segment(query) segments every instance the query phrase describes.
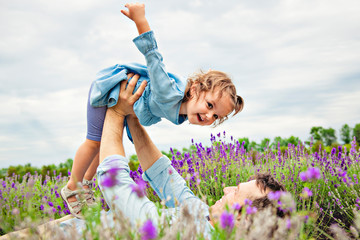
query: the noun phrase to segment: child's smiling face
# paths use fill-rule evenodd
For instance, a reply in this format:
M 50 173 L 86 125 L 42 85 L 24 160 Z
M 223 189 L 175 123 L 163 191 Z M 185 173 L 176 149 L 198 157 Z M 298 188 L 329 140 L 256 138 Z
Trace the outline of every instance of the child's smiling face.
M 198 96 L 194 95 L 194 91 L 192 88 L 192 98 L 186 102 L 182 104 L 180 111 L 181 114 L 186 114 L 190 123 L 197 125 L 210 125 L 217 119 L 225 117 L 231 113 L 234 109 L 234 105 L 228 93 L 224 92 L 219 99 L 219 92 L 216 88 L 212 93 L 211 91 L 205 92 L 201 92 Z

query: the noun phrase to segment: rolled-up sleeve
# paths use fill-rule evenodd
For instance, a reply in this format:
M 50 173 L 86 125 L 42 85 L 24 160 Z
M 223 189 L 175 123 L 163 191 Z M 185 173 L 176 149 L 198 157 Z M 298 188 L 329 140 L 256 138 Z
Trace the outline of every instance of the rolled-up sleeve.
M 171 162 L 166 156 L 162 156 L 148 169 L 144 172 L 142 176 L 145 181 L 148 181 L 151 186 L 156 192 L 160 198 L 166 201 L 166 206 L 171 207 L 175 207 L 177 201 L 181 205 L 186 202 L 192 205 L 196 203 L 203 205 L 207 210 L 208 206 L 204 203 L 190 190 L 185 181 L 183 177 L 171 166 Z
M 135 192 L 133 192 L 131 186 L 135 183 L 129 174 L 130 170 L 128 164 L 128 160 L 124 157 L 120 155 L 113 155 L 104 159 L 104 160 L 99 166 L 97 170 L 97 176 L 100 188 L 105 199 L 109 207 L 113 210 L 121 210 L 130 221 L 134 224 L 138 221 L 144 222 L 146 219 L 150 219 L 154 220 L 154 223 L 157 224 L 158 214 L 155 204 L 146 197 L 139 198 Z M 112 187 L 107 187 L 103 185 L 104 180 L 109 172 L 109 170 L 113 169 L 117 169 L 116 174 L 116 184 Z

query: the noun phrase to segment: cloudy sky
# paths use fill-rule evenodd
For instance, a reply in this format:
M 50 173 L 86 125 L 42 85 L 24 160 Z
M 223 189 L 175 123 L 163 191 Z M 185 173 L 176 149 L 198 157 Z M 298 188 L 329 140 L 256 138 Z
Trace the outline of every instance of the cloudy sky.
M 147 0 L 146 13 L 151 27 L 154 31 L 168 71 L 180 74 L 186 77 L 197 70 L 210 68 L 224 71 L 230 74 L 234 80 L 239 94 L 246 100 L 244 111 L 217 128 L 193 126 L 186 123 L 180 126 L 175 126 L 165 120 L 161 123 L 147 128 L 150 135 L 160 149 L 166 151 L 171 147 L 181 148 L 190 146 L 191 141 L 209 143 L 210 134 L 225 131 L 236 138 L 245 137 L 258 141 L 264 138 L 297 136 L 307 141 L 311 126 L 332 127 L 337 130 L 346 122 L 352 127 L 360 121 L 360 2 L 356 0 L 229 0 L 225 1 L 215 0 Z M 99 70 L 117 63 L 146 62 L 131 40 L 138 35 L 134 24 L 119 12 L 126 2 L 111 0 L 68 0 L 56 1 L 52 0 L 12 1 L 0 0 L 0 168 L 20 164 L 30 163 L 35 166 L 62 162 L 73 157 L 78 147 L 84 140 L 86 132 L 86 104 L 88 88 Z M 126 140 L 126 150 L 128 155 L 135 153 L 132 145 Z

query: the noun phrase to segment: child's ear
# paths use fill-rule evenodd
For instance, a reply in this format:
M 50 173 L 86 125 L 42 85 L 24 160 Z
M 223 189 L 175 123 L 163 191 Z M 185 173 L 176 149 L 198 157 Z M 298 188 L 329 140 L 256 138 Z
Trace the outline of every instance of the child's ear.
M 194 97 L 195 95 L 196 97 L 196 91 L 198 90 L 196 90 L 198 83 L 194 83 L 190 88 L 190 98 Z

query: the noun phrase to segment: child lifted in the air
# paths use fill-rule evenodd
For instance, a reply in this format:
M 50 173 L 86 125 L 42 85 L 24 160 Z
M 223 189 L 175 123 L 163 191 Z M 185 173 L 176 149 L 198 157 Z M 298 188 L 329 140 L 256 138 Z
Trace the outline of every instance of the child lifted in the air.
M 84 204 L 79 195 L 83 193 L 86 204 L 90 206 L 96 204 L 92 189 L 93 185 L 92 180 L 98 165 L 98 156 L 103 125 L 107 108 L 117 104 L 121 81 L 127 81 L 129 76 L 139 78 L 136 89 L 142 84 L 147 84 L 142 95 L 134 105 L 134 112 L 143 126 L 150 126 L 165 118 L 177 125 L 181 124 L 187 120 L 192 124 L 199 125 L 217 125 L 226 120 L 231 113 L 236 114 L 242 110 L 244 102 L 242 98 L 236 94 L 236 89 L 228 75 L 220 71 L 211 70 L 198 73 L 187 80 L 166 71 L 162 56 L 158 50 L 157 44 L 153 33 L 145 16 L 145 4 L 134 3 L 124 5 L 129 10 L 121 10 L 121 12 L 135 23 L 139 34 L 133 41 L 146 60 L 146 66 L 136 63 L 120 65 L 116 65 L 100 71 L 99 76 L 91 85 L 87 110 L 87 136 L 85 141 L 78 149 L 75 156 L 70 179 L 67 184 L 61 191 L 61 196 L 66 202 L 71 213 L 77 217 L 81 217 L 80 212 Z M 79 189 L 76 183 L 81 183 L 83 188 Z M 126 129 L 130 140 L 131 140 L 130 130 Z

